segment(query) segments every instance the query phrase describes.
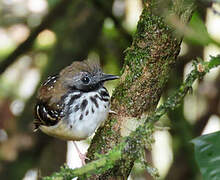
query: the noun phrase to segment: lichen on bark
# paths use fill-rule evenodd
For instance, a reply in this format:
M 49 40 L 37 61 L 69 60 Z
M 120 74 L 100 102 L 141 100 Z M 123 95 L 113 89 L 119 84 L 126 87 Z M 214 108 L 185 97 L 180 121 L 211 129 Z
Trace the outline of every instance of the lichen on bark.
M 175 28 L 170 25 L 166 20 L 173 16 L 178 17 L 181 23 L 187 23 L 192 15 L 194 5 L 194 1 L 170 0 L 164 7 L 163 11 L 161 11 L 160 1 L 155 0 L 144 1 L 144 8 L 137 27 L 137 31 L 134 36 L 132 45 L 126 51 L 125 61 L 122 72 L 119 85 L 115 90 L 112 97 L 111 106 L 112 110 L 116 112 L 116 114 L 111 114 L 103 127 L 99 128 L 88 150 L 88 157 L 92 160 L 96 159 L 95 153 L 103 154 L 106 153 L 122 140 L 124 134 L 130 134 L 121 132 L 125 129 L 131 130 L 126 126 L 129 124 L 134 128 L 143 123 L 139 119 L 154 111 L 161 96 L 164 87 L 168 79 L 170 70 L 176 62 L 180 50 L 180 46 L 182 37 L 176 32 Z M 129 174 L 136 157 L 127 155 L 121 162 L 104 174 L 100 176 L 92 177 L 98 179 L 116 179 L 116 177 L 126 178 Z M 134 148 L 140 150 L 134 138 Z

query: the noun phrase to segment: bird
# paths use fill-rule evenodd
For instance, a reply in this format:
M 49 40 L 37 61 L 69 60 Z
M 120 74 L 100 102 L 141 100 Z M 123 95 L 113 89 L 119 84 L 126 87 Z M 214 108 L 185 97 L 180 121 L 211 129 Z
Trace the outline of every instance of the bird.
M 109 112 L 111 112 L 110 107 L 110 97 L 108 92 L 103 83 L 110 80 L 118 79 L 119 76 L 104 73 L 100 67 L 99 63 L 87 60 L 83 61 L 75 61 L 70 65 L 61 70 L 60 73 L 49 77 L 44 81 L 38 90 L 34 110 L 34 131 L 39 129 L 48 135 L 67 141 L 72 141 L 78 153 L 83 165 L 85 165 L 85 160 L 87 157 L 81 153 L 75 142 L 76 141 L 84 140 L 93 134 L 98 127 L 102 124 L 108 116 Z

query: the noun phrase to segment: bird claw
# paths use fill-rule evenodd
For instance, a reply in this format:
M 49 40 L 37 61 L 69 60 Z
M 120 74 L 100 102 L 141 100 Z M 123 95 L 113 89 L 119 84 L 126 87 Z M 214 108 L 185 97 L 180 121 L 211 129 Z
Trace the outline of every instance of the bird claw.
M 88 159 L 86 160 L 91 160 L 87 157 L 86 156 L 86 155 L 80 152 L 80 151 L 76 143 L 77 142 L 72 141 L 76 149 L 78 154 L 83 166 L 86 165 L 86 164 L 85 160 Z
M 109 110 L 109 113 L 113 114 L 117 114 L 115 111 Z
M 86 160 L 90 160 L 85 154 L 79 153 L 79 157 L 81 160 L 83 166 L 86 165 L 85 159 Z

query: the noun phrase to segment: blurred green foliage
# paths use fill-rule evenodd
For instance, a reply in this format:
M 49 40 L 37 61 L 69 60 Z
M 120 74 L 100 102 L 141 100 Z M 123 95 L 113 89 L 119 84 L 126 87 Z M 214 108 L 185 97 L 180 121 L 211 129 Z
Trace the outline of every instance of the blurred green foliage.
M 220 140 L 219 142 L 220 136 L 220 131 L 217 132 L 201 136 L 196 138 L 191 141 L 194 145 L 195 149 L 195 157 L 201 172 L 204 180 L 216 180 L 220 178 L 220 171 L 219 166 L 220 168 Z

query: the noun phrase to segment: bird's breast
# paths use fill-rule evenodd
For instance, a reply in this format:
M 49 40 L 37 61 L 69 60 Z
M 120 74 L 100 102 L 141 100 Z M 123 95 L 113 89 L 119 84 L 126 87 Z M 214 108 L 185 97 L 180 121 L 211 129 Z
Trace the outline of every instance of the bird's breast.
M 41 130 L 48 134 L 62 139 L 69 140 L 80 140 L 85 139 L 93 133 L 96 129 L 107 117 L 110 109 L 109 105 L 109 101 L 110 97 L 106 89 L 103 87 L 96 91 L 90 92 L 82 92 L 78 91 L 70 93 L 64 98 L 65 115 L 59 123 L 54 126 L 47 127 L 45 126 L 41 126 Z

